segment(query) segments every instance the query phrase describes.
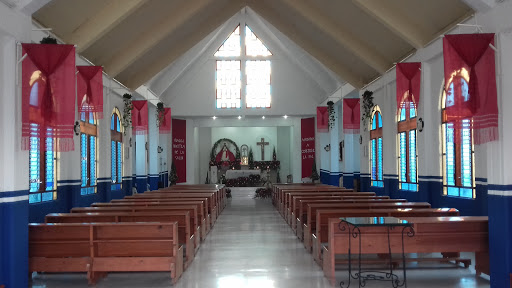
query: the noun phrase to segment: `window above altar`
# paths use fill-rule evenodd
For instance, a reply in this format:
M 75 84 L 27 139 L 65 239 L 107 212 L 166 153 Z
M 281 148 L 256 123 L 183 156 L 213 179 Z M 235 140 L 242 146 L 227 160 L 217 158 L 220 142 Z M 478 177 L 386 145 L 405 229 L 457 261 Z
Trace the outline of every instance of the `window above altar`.
M 272 53 L 246 24 L 244 31 L 239 24 L 235 29 L 214 54 L 216 61 L 216 107 L 220 109 L 241 108 L 244 100 L 246 108 L 271 108 L 271 60 L 269 60 Z

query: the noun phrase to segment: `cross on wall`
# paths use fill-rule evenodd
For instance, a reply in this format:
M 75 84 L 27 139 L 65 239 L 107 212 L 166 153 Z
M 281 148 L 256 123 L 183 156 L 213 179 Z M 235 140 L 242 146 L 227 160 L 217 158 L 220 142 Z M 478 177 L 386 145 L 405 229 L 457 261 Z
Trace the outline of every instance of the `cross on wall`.
M 263 161 L 265 160 L 264 155 L 264 153 L 265 149 L 264 149 L 266 145 L 269 145 L 269 142 L 265 142 L 263 137 L 262 139 L 261 137 L 261 142 L 259 142 L 255 143 L 259 146 L 261 146 L 261 160 Z

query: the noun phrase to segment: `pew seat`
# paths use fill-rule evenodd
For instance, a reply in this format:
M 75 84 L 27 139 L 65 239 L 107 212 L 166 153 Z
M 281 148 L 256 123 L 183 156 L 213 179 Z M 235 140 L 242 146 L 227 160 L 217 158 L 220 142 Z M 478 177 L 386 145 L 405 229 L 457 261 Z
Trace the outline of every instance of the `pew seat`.
M 147 223 L 82 223 L 48 224 L 33 223 L 29 225 L 29 272 L 86 272 L 89 284 L 95 284 L 100 278 L 104 277 L 110 272 L 138 272 L 161 271 L 169 272 L 173 283 L 177 282 L 183 271 L 183 247 L 179 246 L 178 235 L 178 223 Z

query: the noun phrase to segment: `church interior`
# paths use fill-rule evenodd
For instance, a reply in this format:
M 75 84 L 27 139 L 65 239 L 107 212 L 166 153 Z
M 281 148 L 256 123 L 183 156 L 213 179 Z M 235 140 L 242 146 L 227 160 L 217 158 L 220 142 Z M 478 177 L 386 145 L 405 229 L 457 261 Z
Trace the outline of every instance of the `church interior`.
M 0 252 L 0 288 L 101 287 L 215 287 L 219 288 L 342 287 L 432 287 L 499 288 L 512 287 L 512 160 L 512 130 L 505 129 L 512 85 L 507 79 L 512 75 L 512 0 L 499 0 L 0 0 L 0 133 Z

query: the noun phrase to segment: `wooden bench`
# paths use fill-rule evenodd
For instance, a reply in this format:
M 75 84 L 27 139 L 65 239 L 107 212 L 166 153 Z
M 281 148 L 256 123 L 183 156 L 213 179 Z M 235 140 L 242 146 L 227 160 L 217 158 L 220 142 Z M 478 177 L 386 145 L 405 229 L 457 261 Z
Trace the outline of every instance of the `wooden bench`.
M 426 202 L 393 202 L 389 203 L 367 202 L 362 203 L 312 203 L 308 204 L 305 211 L 301 211 L 302 214 L 298 215 L 297 220 L 297 234 L 300 239 L 304 241 L 304 245 L 308 251 L 311 251 L 312 239 L 306 239 L 311 233 L 310 228 L 316 216 L 316 210 L 321 209 L 326 209 L 330 208 L 335 209 L 362 209 L 366 210 L 370 209 L 408 209 L 431 208 L 430 204 Z
M 414 237 L 404 237 L 404 253 L 412 253 L 475 252 L 476 268 L 477 274 L 484 273 L 489 274 L 489 260 L 488 221 L 487 217 L 419 217 L 403 218 L 410 222 L 415 232 Z M 348 241 L 347 232 L 342 232 L 338 227 L 340 219 L 331 217 L 328 221 L 328 246 L 323 246 L 323 269 L 325 276 L 330 279 L 331 283 L 335 283 L 335 256 L 341 254 L 348 254 Z M 361 235 L 361 254 L 385 254 L 389 252 L 387 242 L 388 237 L 387 230 L 380 227 L 360 227 Z M 392 229 L 389 236 L 393 253 L 401 253 L 402 229 Z M 352 253 L 359 254 L 359 245 L 352 245 Z
M 181 199 L 179 198 L 188 199 L 196 198 L 201 199 L 205 199 L 206 207 L 210 216 L 211 214 L 211 223 L 214 224 L 220 212 L 218 207 L 221 206 L 217 202 L 214 193 L 176 193 L 155 191 L 153 192 L 148 192 L 131 196 L 127 196 L 123 199 L 129 200 L 138 199 Z
M 207 214 L 205 208 L 204 201 L 195 200 L 193 201 L 176 201 L 172 203 L 147 202 L 138 203 L 136 202 L 109 203 L 95 203 L 91 204 L 91 207 L 173 207 L 171 206 L 180 207 L 183 205 L 198 205 L 198 216 L 201 221 L 201 240 L 206 239 L 206 236 L 209 231 L 209 218 Z
M 329 192 L 335 192 L 358 193 L 363 193 L 361 192 L 354 192 L 354 191 L 350 189 L 338 188 L 334 187 L 330 186 L 332 187 L 317 187 L 316 189 L 290 190 L 284 190 L 284 189 L 279 191 L 278 209 L 282 215 L 288 206 L 289 207 L 290 198 L 290 194 L 293 193 L 298 193 L 296 194 L 303 193 L 308 193 L 312 195 L 316 193 Z M 370 195 L 375 195 L 375 193 L 371 192 L 368 193 L 374 193 Z M 320 195 L 322 194 L 317 194 Z M 371 194 L 366 194 L 369 195 Z
M 366 202 L 385 203 L 392 203 L 407 202 L 407 199 L 400 199 L 378 198 L 374 198 L 380 196 L 342 196 L 342 199 L 327 199 L 323 198 L 317 199 L 303 199 L 296 201 L 295 210 L 291 216 L 289 221 L 290 221 L 293 230 L 296 232 L 297 227 L 297 219 L 299 215 L 304 215 L 307 211 L 307 205 L 312 204 L 322 204 L 351 203 L 362 203 Z
M 108 272 L 123 272 L 164 271 L 171 272 L 172 282 L 176 283 L 183 271 L 183 250 L 178 241 L 178 223 L 77 223 L 55 224 L 29 224 L 29 272 L 86 272 L 90 284 L 94 284 L 100 278 L 106 276 Z
M 126 212 L 153 213 L 164 213 L 172 211 L 181 211 L 190 212 L 191 222 L 194 228 L 195 250 L 199 249 L 202 235 L 201 234 L 201 218 L 199 217 L 197 205 L 177 205 L 175 206 L 166 206 L 162 207 L 156 206 L 149 207 L 131 206 L 100 207 L 76 207 L 71 209 L 71 213 L 111 213 Z
M 46 215 L 45 220 L 46 223 L 92 223 L 113 222 L 117 223 L 124 222 L 178 222 L 178 234 L 180 246 L 184 246 L 185 262 L 185 268 L 194 260 L 195 250 L 194 228 L 190 220 L 190 211 L 177 210 L 179 211 L 169 211 L 157 213 L 137 212 L 110 212 L 88 213 L 54 213 Z
M 357 198 L 360 197 L 377 197 L 374 192 L 348 192 L 343 192 L 297 192 L 285 193 L 285 203 L 283 208 L 284 210 L 283 215 L 287 222 L 290 223 L 291 214 L 293 211 L 293 203 L 296 202 L 296 198 L 301 197 L 319 197 L 326 196 L 324 197 L 339 196 L 343 196 L 344 198 L 351 197 Z M 319 198 L 322 199 L 324 198 Z
M 321 245 L 327 243 L 328 235 L 328 220 L 331 218 L 354 217 L 395 217 L 399 218 L 404 217 L 434 217 L 459 216 L 460 214 L 458 210 L 453 208 L 417 208 L 413 209 L 370 209 L 366 210 L 358 209 L 320 209 L 316 210 L 316 217 L 312 218 L 311 225 L 307 236 L 303 238 L 311 239 L 313 256 L 316 262 L 321 265 L 322 258 L 321 251 Z
M 227 202 L 226 199 L 227 198 L 225 188 L 223 188 L 220 190 L 206 189 L 176 188 L 165 188 L 157 190 L 153 191 L 150 191 L 150 193 L 164 193 L 168 194 L 187 193 L 191 194 L 202 193 L 212 193 L 215 201 L 213 202 L 217 204 L 219 214 L 224 208 Z M 185 187 L 185 185 L 181 186 L 179 187 Z M 145 193 L 144 193 L 140 195 L 147 194 Z

